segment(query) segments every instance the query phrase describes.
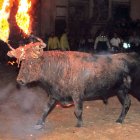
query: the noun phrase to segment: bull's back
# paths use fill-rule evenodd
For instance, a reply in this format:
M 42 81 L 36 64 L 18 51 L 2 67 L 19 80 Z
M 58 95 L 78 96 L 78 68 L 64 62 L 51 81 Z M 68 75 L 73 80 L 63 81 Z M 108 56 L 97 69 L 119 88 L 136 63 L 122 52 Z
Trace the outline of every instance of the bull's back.
M 55 83 L 61 87 L 66 87 L 63 89 L 67 90 L 69 88 L 73 89 L 78 88 L 82 88 L 80 89 L 87 88 L 91 88 L 91 87 L 87 85 L 91 85 L 94 89 L 106 87 L 112 86 L 117 80 L 120 75 L 120 73 L 126 68 L 122 67 L 124 66 L 124 61 L 119 58 L 118 61 L 116 58 L 114 61 L 113 55 L 104 55 L 100 56 L 87 53 L 75 52 L 71 52 L 51 51 L 45 53 L 45 57 L 47 65 L 43 65 L 45 66 L 45 71 L 47 76 L 46 79 L 52 81 L 52 84 Z

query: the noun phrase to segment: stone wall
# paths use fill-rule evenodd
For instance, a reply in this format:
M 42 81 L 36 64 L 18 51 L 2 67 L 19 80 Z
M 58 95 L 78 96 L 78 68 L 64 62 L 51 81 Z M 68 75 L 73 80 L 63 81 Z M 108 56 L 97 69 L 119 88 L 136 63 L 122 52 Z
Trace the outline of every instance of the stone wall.
M 40 22 L 41 34 L 43 36 L 47 33 L 49 33 L 53 31 L 54 30 L 54 26 L 55 14 L 54 15 L 55 11 L 55 1 L 53 0 L 41 0 L 41 12 L 40 16 L 41 16 Z
M 133 20 L 140 19 L 140 0 L 131 0 L 131 8 L 130 15 Z
M 68 4 L 68 0 L 41 0 L 41 22 L 40 20 L 41 24 L 40 22 L 41 31 L 41 35 L 43 36 L 47 33 L 48 34 L 52 32 L 55 32 L 55 23 L 56 19 L 62 18 L 66 19 L 65 18 L 67 19 L 68 15 L 67 9 L 68 10 L 67 6 Z
M 78 0 L 39 0 L 41 1 L 40 4 L 41 4 L 40 7 L 41 12 L 40 13 L 40 19 L 39 23 L 40 29 L 40 33 L 43 37 L 44 36 L 46 32 L 47 33 L 55 32 L 55 26 L 56 20 L 61 19 L 62 19 L 66 20 L 67 24 L 68 24 L 70 16 L 69 14 L 73 11 L 72 7 L 68 7 L 70 6 L 70 3 L 76 3 L 76 4 L 80 1 Z M 109 17 L 111 17 L 112 16 L 111 7 L 112 9 L 111 4 L 113 1 L 115 2 L 128 3 L 130 2 L 130 17 L 133 19 L 140 19 L 140 7 L 139 9 L 140 4 L 140 0 L 113 0 L 109 0 L 110 5 L 109 6 Z M 92 0 L 89 0 L 89 15 L 90 19 L 93 15 L 93 11 L 94 3 L 92 3 Z M 87 2 L 88 0 L 84 0 L 84 2 Z M 83 1 L 82 2 L 83 4 Z

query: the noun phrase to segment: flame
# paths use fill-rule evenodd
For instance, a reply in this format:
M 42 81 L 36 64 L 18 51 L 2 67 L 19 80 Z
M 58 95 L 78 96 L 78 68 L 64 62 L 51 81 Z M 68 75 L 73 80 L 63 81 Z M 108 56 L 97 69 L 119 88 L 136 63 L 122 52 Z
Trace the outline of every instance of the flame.
M 10 29 L 8 20 L 10 15 L 11 8 L 13 4 L 14 1 L 15 3 L 15 0 L 0 0 L 0 39 L 7 43 L 8 43 L 9 33 L 10 35 Z M 17 0 L 19 1 L 18 10 L 15 17 L 16 19 L 17 24 L 22 31 L 26 34 L 29 35 L 31 32 L 31 19 L 29 13 L 28 13 L 31 7 L 31 0 L 30 1 L 28 0 Z
M 2 0 L 4 1 L 0 1 L 0 39 L 6 42 L 8 42 L 9 35 L 10 33 L 8 20 L 10 13 L 10 9 L 11 5 L 10 0 Z
M 21 28 L 19 29 L 23 30 L 24 33 L 28 35 L 29 34 L 31 33 L 31 28 L 30 30 L 31 24 L 31 22 L 29 21 L 31 21 L 29 13 L 28 13 L 30 9 L 31 5 L 31 0 L 30 2 L 27 0 L 20 0 L 19 3 L 18 11 L 17 11 L 16 15 L 16 19 L 17 25 Z
M 8 61 L 7 64 L 12 65 L 12 66 L 16 64 L 18 64 L 14 61 Z

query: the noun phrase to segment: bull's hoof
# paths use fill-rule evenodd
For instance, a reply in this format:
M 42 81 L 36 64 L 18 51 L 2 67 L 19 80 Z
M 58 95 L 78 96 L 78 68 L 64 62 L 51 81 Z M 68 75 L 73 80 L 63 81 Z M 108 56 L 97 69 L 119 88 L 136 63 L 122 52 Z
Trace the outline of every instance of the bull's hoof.
M 44 126 L 44 124 L 36 124 L 34 127 L 34 129 L 39 130 L 43 128 Z
M 80 128 L 82 126 L 78 124 L 74 127 Z
M 75 127 L 79 127 L 77 128 L 82 127 L 82 123 L 77 123 Z
M 41 120 L 38 120 L 37 124 L 34 126 L 34 129 L 38 130 L 43 128 L 45 123 Z
M 119 119 L 115 121 L 117 122 L 115 123 L 119 123 L 122 124 L 124 122 L 120 119 Z

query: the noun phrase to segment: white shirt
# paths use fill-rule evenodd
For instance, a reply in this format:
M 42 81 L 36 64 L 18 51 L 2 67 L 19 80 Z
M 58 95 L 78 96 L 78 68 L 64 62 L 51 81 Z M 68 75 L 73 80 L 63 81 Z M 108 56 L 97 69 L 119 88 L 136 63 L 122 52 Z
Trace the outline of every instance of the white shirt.
M 119 47 L 119 46 L 121 42 L 120 38 L 112 38 L 110 41 L 110 43 L 112 46 Z
M 98 42 L 102 41 L 100 42 L 106 42 L 106 43 L 109 49 L 110 47 L 110 45 L 107 37 L 105 36 L 101 36 L 101 35 L 97 37 L 96 38 L 94 46 L 95 51 L 97 48 L 97 47 Z

